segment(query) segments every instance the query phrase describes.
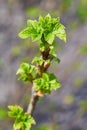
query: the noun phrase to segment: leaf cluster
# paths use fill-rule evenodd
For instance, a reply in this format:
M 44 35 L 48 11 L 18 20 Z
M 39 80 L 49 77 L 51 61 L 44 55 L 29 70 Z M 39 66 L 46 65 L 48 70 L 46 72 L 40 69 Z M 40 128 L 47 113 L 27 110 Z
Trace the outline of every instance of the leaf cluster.
M 40 91 L 45 94 L 51 94 L 49 93 L 53 90 L 55 90 L 61 87 L 61 85 L 58 81 L 55 75 L 51 74 L 46 72 L 47 73 L 43 73 L 42 75 L 43 76 L 34 80 L 34 86 L 36 90 L 36 91 Z
M 14 130 L 19 130 L 17 129 L 26 130 L 30 130 L 32 124 L 35 124 L 35 121 L 32 116 L 28 114 L 23 112 L 23 109 L 19 106 L 8 106 L 8 107 L 10 111 L 8 113 L 9 117 L 15 118 L 16 119 L 13 126 Z
M 57 37 L 62 40 L 65 41 L 66 41 L 66 34 L 64 25 L 60 23 L 60 21 L 59 17 L 57 18 L 53 18 L 49 15 L 51 14 L 49 14 L 44 17 L 41 16 L 37 19 L 39 20 L 28 20 L 27 23 L 27 28 L 23 29 L 19 34 L 19 38 L 20 37 L 24 39 L 29 38 L 27 37 L 31 37 L 33 41 L 38 41 L 38 40 L 40 41 L 39 48 L 40 46 L 40 51 L 42 52 L 46 50 L 48 47 L 50 50 L 49 54 L 53 57 L 52 58 L 51 60 L 53 59 L 59 63 L 60 61 L 60 60 L 55 53 L 54 48 L 54 42 L 53 42 L 55 38 L 56 37 Z M 39 61 L 36 57 L 34 60 L 38 60 L 36 61 L 40 64 L 42 64 L 43 60 L 42 62 L 41 59 Z
M 60 19 L 58 18 L 51 18 L 50 14 L 49 14 L 44 17 L 40 16 L 37 22 L 37 20 L 29 20 L 27 21 L 27 25 L 28 27 L 23 30 L 19 33 L 19 37 L 23 38 L 24 39 L 29 38 L 27 37 L 32 37 L 33 42 L 34 41 L 37 41 L 42 39 L 44 36 L 45 41 L 49 43 L 47 44 L 52 44 L 54 40 L 55 36 L 64 41 L 66 41 L 66 34 L 64 25 L 60 23 Z
M 32 79 L 36 78 L 38 71 L 36 67 L 35 66 L 28 63 L 22 63 L 17 71 L 16 75 L 17 74 L 20 74 L 19 80 L 23 80 L 24 82 L 28 82 L 34 80 Z

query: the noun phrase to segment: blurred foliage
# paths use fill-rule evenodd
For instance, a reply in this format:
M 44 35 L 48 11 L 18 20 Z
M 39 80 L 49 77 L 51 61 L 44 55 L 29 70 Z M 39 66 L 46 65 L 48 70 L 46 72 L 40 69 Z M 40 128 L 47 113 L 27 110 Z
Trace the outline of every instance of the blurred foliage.
M 67 9 L 71 6 L 72 2 L 72 0 L 62 0 L 60 7 L 60 11 L 61 9 L 62 13 L 66 13 L 64 12 L 68 10 Z
M 36 128 L 34 128 L 34 130 L 52 130 L 50 126 L 47 126 L 47 125 L 42 125 Z M 33 130 L 33 129 L 32 129 Z
M 74 28 L 78 27 L 78 20 L 76 20 L 74 21 L 69 24 L 69 28 L 72 29 L 76 29 Z
M 11 50 L 11 55 L 14 56 L 18 56 L 21 52 L 21 46 L 17 45 L 14 45 Z
M 85 22 L 83 21 L 87 20 L 87 0 L 79 0 L 79 3 L 77 9 L 77 14 L 81 22 Z
M 69 94 L 70 95 L 66 95 L 64 98 L 63 102 L 66 104 L 72 104 L 74 101 L 74 96 Z
M 7 109 L 2 107 L 0 107 L 0 120 L 3 119 L 7 118 Z
M 81 60 L 80 62 L 79 60 L 77 61 L 73 64 L 73 69 L 76 70 L 80 70 L 82 66 Z
M 83 111 L 87 111 L 87 100 L 82 100 L 79 105 L 80 107 Z
M 79 52 L 82 54 L 86 54 L 87 56 L 87 43 L 85 44 L 80 46 L 79 48 Z
M 84 81 L 83 78 L 79 77 L 76 77 L 73 82 L 73 84 L 75 87 L 79 87 L 83 85 Z
M 32 6 L 32 7 L 26 9 L 26 15 L 31 18 L 35 18 L 39 16 L 40 15 L 45 15 L 46 14 L 45 11 L 36 6 Z

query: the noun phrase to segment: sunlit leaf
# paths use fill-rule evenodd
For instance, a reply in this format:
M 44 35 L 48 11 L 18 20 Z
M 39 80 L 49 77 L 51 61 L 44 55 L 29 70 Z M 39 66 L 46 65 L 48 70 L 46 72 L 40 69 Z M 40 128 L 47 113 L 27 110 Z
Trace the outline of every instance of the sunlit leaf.
M 35 121 L 32 116 L 27 113 L 24 113 L 22 108 L 19 106 L 8 106 L 8 107 L 10 111 L 8 113 L 9 116 L 15 118 L 15 121 L 13 125 L 14 130 L 22 129 L 23 130 L 30 130 L 31 126 L 31 125 L 35 124 Z
M 20 115 L 21 113 L 22 115 L 23 109 L 21 107 L 16 105 L 17 106 L 8 106 L 8 107 L 10 111 L 8 113 L 9 116 L 12 117 L 16 117 Z
M 51 94 L 49 93 L 53 90 L 55 90 L 61 87 L 61 85 L 57 79 L 53 74 L 45 73 L 43 73 L 42 77 L 38 78 L 35 80 L 34 81 L 34 86 L 37 91 L 41 91 L 45 94 Z
M 26 28 L 19 33 L 19 37 L 23 39 L 25 39 L 31 36 L 32 29 L 28 27 Z
M 57 37 L 65 42 L 66 42 L 66 34 L 64 25 L 60 24 L 59 25 L 57 28 L 57 30 L 56 28 L 54 32 L 53 30 L 53 35 L 54 33 Z
M 34 79 L 37 75 L 38 71 L 36 67 L 33 65 L 28 64 L 30 63 L 22 63 L 17 71 L 17 73 L 15 73 L 20 75 L 18 79 L 21 80 L 23 80 L 25 82 L 29 82 L 30 81 L 30 77 L 32 77 Z
M 37 63 L 39 65 L 43 65 L 41 64 L 45 61 L 41 58 L 39 57 L 34 57 L 34 60 L 33 58 L 32 63 Z

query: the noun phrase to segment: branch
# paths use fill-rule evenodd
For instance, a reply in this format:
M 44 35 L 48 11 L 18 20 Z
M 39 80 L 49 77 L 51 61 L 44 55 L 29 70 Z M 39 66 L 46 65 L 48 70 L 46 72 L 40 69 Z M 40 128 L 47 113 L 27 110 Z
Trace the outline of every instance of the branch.
M 32 93 L 29 105 L 28 104 L 27 114 L 28 112 L 31 116 L 33 114 L 36 104 L 39 98 L 39 96 L 42 96 L 44 94 L 40 93 L 40 95 L 37 93 L 34 87 L 32 87 Z M 47 70 L 50 65 L 49 63 L 43 63 L 42 66 L 38 66 L 39 75 L 37 76 L 41 77 L 43 72 L 47 71 Z M 42 59 L 47 60 L 49 55 L 50 48 L 48 47 L 45 51 L 41 53 L 42 57 Z
M 39 97 L 36 92 L 36 91 L 32 86 L 32 93 L 30 102 L 28 106 L 27 113 L 30 113 L 28 114 L 32 115 L 35 108 L 37 102 L 39 98 Z

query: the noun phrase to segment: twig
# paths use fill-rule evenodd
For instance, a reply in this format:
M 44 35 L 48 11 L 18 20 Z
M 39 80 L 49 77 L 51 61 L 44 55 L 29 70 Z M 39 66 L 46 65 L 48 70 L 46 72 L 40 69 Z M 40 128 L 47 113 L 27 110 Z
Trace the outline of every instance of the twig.
M 28 106 L 27 113 L 31 115 L 32 115 L 35 108 L 37 102 L 39 98 L 39 97 L 36 92 L 34 88 L 32 86 L 32 93 L 30 102 Z
M 32 87 L 32 95 L 31 96 L 30 102 L 28 106 L 27 112 L 28 114 L 32 115 L 35 108 L 36 104 L 39 98 L 39 95 L 37 93 L 34 87 Z M 43 72 L 47 71 L 47 70 L 50 64 L 48 63 L 49 65 L 45 65 L 44 61 L 43 64 L 41 66 L 38 66 L 38 71 L 39 71 L 39 74 L 38 77 L 41 77 Z M 41 53 L 42 59 L 47 60 L 49 55 L 50 48 L 48 47 L 45 51 Z M 44 40 L 44 39 L 43 39 Z M 44 65 L 45 65 L 45 66 Z

